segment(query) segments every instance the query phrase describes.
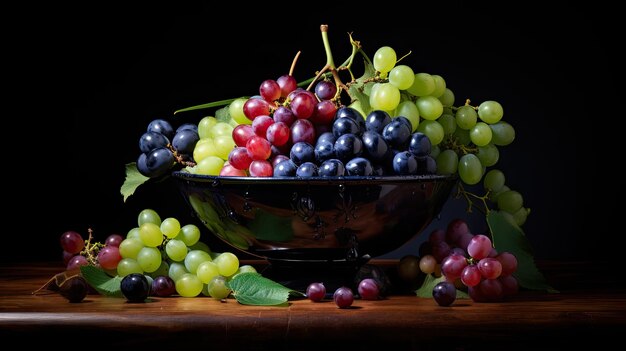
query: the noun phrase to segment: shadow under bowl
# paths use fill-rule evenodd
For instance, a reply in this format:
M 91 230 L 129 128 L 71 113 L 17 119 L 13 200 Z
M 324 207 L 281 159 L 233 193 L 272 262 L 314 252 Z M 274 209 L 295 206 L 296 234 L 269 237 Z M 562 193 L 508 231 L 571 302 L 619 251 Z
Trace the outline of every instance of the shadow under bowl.
M 440 212 L 456 181 L 456 177 L 435 175 L 420 176 L 353 177 L 272 178 L 206 176 L 189 174 L 185 172 L 174 172 L 173 177 L 176 181 L 183 196 L 201 222 L 216 236 L 231 246 L 249 254 L 266 259 L 272 263 L 331 262 L 336 264 L 349 263 L 388 253 L 409 241 L 421 232 Z

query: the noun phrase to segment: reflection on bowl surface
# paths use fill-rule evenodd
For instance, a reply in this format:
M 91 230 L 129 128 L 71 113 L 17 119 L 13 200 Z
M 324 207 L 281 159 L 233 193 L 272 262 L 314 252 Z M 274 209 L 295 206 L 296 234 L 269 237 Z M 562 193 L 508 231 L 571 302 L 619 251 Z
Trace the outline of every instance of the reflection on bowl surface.
M 182 172 L 174 172 L 174 176 L 183 195 L 198 217 L 212 233 L 230 245 L 250 254 L 274 261 L 325 261 L 353 261 L 368 255 L 373 257 L 390 252 L 410 240 L 427 226 L 439 212 L 448 197 L 456 179 L 446 176 L 343 177 L 285 178 L 224 177 L 194 175 Z

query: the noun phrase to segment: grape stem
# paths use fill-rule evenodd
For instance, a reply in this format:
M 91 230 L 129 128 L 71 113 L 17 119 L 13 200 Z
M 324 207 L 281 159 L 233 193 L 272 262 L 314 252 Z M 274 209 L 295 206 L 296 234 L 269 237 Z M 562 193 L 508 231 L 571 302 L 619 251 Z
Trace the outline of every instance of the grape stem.
M 90 228 L 88 228 L 89 235 L 87 240 L 85 240 L 85 245 L 84 249 L 80 253 L 80 255 L 83 255 L 91 265 L 97 265 L 98 261 L 97 259 L 97 255 L 100 249 L 104 247 L 104 244 L 97 242 L 92 243 L 93 239 L 93 230 Z
M 475 207 L 482 213 L 487 216 L 491 211 L 487 203 L 488 195 L 489 197 L 490 192 L 488 189 L 485 194 L 486 195 L 481 196 L 477 195 L 466 190 L 461 182 L 459 182 L 457 187 L 457 191 L 456 198 L 464 197 L 468 204 L 467 212 L 472 214 L 472 208 Z M 482 207 L 476 204 L 476 200 L 477 202 L 482 203 Z
M 348 94 L 348 88 L 341 80 L 334 62 L 328 36 L 328 25 L 322 24 L 320 28 L 321 33 L 325 51 L 326 52 L 327 60 L 326 65 L 320 70 L 316 76 L 311 82 L 307 88 L 310 91 L 313 86 L 322 74 L 329 70 L 333 77 L 338 90 L 339 95 L 341 90 L 345 90 Z
M 292 64 L 289 71 L 289 76 L 293 76 L 293 73 L 295 69 L 296 64 L 301 54 L 301 51 L 298 51 L 294 58 L 292 62 Z

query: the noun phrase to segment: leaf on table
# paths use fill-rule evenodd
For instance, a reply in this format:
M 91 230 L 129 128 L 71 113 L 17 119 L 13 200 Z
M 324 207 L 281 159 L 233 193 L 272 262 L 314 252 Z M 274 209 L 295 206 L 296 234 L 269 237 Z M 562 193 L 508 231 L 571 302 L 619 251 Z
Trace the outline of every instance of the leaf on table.
M 124 182 L 121 187 L 120 192 L 123 196 L 124 203 L 135 191 L 138 187 L 151 178 L 142 175 L 138 170 L 135 162 L 131 162 L 133 163 L 126 164 L 126 177 Z
M 247 273 L 240 273 L 228 283 L 228 287 L 232 290 L 232 294 L 239 303 L 246 305 L 269 306 L 286 306 L 289 297 L 304 297 L 305 295 L 297 291 L 288 288 L 280 284 L 253 272 Z
M 421 287 L 416 290 L 415 292 L 418 297 L 427 298 L 433 298 L 432 293 L 435 286 L 446 279 L 443 275 L 437 278 L 431 274 L 427 274 Z M 456 289 L 456 299 L 468 299 L 469 295 L 463 291 Z
M 537 290 L 544 290 L 551 293 L 557 293 L 559 292 L 550 286 L 543 275 L 538 269 L 535 264 L 530 243 L 521 228 L 516 224 L 504 213 L 492 210 L 487 216 L 487 220 L 492 236 L 494 246 L 498 252 L 503 252 L 507 251 L 515 255 L 518 262 L 518 266 L 517 271 L 512 275 L 517 279 L 520 286 L 528 289 Z
M 106 296 L 119 297 L 123 297 L 120 286 L 122 279 L 120 276 L 111 277 L 102 270 L 94 266 L 89 265 L 87 266 L 81 266 L 80 271 L 82 276 L 87 282 L 91 286 L 99 293 Z

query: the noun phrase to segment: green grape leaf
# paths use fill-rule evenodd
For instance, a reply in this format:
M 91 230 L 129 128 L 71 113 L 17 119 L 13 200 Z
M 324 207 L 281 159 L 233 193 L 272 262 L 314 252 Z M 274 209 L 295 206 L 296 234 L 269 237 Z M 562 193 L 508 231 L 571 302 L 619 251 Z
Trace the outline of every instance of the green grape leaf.
M 370 112 L 371 108 L 369 102 L 369 98 L 368 93 L 373 83 L 368 81 L 370 79 L 375 76 L 375 70 L 372 64 L 364 60 L 364 74 L 360 77 L 355 80 L 355 82 L 351 84 L 348 90 L 349 94 L 353 100 L 352 103 L 354 104 L 358 104 L 362 112 L 366 114 Z
M 443 276 L 436 278 L 433 274 L 428 274 L 425 278 L 420 288 L 418 288 L 415 292 L 418 297 L 425 298 L 433 298 L 432 292 L 435 286 L 440 282 L 444 281 L 445 277 Z M 456 289 L 456 299 L 468 299 L 469 295 L 463 291 Z
M 512 275 L 517 279 L 520 286 L 532 290 L 544 290 L 551 293 L 557 293 L 559 292 L 550 286 L 543 275 L 538 269 L 535 264 L 530 243 L 521 228 L 515 223 L 503 212 L 492 210 L 487 216 L 487 221 L 492 235 L 492 239 L 494 246 L 498 252 L 503 252 L 507 251 L 515 255 L 518 262 L 518 266 L 517 271 Z
M 215 116 L 219 123 L 220 122 L 228 123 L 231 119 L 231 117 L 229 111 L 229 105 L 228 105 L 215 111 Z
M 117 297 L 123 297 L 120 287 L 122 277 L 118 276 L 112 277 L 107 274 L 102 270 L 94 266 L 88 265 L 86 266 L 81 266 L 80 271 L 82 276 L 87 282 L 91 286 L 99 293 L 106 296 Z
M 126 164 L 126 177 L 124 182 L 121 187 L 120 192 L 122 194 L 124 202 L 135 192 L 138 187 L 151 178 L 142 175 L 138 170 L 135 162 L 131 162 L 133 163 Z
M 222 100 L 193 106 L 177 110 L 173 113 L 176 114 L 182 112 L 184 112 L 202 109 L 206 109 L 230 104 L 230 103 L 239 98 L 232 98 L 230 99 Z
M 290 289 L 280 284 L 253 272 L 239 274 L 226 284 L 232 290 L 232 294 L 239 303 L 246 305 L 269 306 L 287 306 L 288 297 L 306 297 L 303 293 Z

